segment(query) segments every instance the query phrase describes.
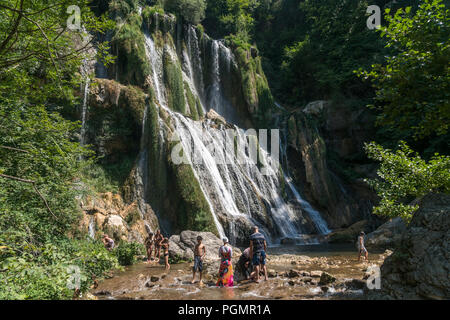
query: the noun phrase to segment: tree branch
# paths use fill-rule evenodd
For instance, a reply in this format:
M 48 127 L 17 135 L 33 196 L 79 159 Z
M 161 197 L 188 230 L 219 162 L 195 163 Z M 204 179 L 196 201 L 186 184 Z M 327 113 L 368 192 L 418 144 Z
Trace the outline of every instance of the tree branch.
M 0 145 L 0 148 L 6 149 L 10 150 L 15 151 L 26 153 L 30 153 L 29 152 L 25 150 L 12 147 Z
M 21 178 L 7 175 L 3 174 L 0 174 L 0 177 L 4 178 L 21 182 L 26 183 L 32 184 L 34 189 L 44 203 L 47 209 L 52 215 L 55 218 L 57 218 L 50 208 L 46 200 L 42 194 L 41 194 L 36 185 L 36 182 L 32 180 L 26 179 Z

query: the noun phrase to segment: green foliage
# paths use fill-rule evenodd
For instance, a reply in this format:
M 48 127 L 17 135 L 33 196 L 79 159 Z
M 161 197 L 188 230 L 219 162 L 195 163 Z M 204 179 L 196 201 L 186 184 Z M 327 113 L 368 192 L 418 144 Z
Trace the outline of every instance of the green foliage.
M 167 11 L 175 13 L 181 16 L 187 22 L 191 24 L 196 25 L 200 23 L 205 17 L 206 1 L 204 0 L 165 0 L 164 6 Z
M 73 292 L 66 283 L 70 276 L 67 267 L 73 265 L 80 267 L 80 292 L 85 292 L 92 281 L 92 276 L 98 277 L 117 265 L 117 260 L 105 251 L 102 244 L 73 239 L 68 236 L 75 234 L 81 213 L 75 199 L 82 195 L 80 173 L 87 165 L 92 154 L 78 143 L 79 123 L 64 119 L 59 112 L 79 106 L 80 102 L 75 93 L 86 74 L 80 75 L 79 71 L 84 59 L 92 59 L 88 52 L 93 46 L 83 40 L 88 32 L 102 34 L 112 26 L 110 21 L 95 16 L 89 6 L 89 1 L 78 1 L 77 5 L 81 10 L 81 24 L 78 30 L 69 30 L 66 23 L 69 17 L 65 10 L 74 3 L 70 1 L 60 1 L 50 6 L 47 2 L 2 0 L 0 19 L 0 118 L 0 299 L 67 299 L 72 297 Z M 113 58 L 107 53 L 107 43 L 98 43 L 99 58 L 107 65 Z
M 392 16 L 387 9 L 385 18 L 389 25 L 381 27 L 381 36 L 385 38 L 392 53 L 386 57 L 386 63 L 373 65 L 371 71 L 360 71 L 360 76 L 371 79 L 376 91 L 376 107 L 380 112 L 378 119 L 378 123 L 401 133 L 404 138 L 412 135 L 416 138 L 420 138 L 447 134 L 450 123 L 450 43 L 449 39 L 450 27 L 450 12 L 444 5 L 442 0 L 424 0 L 419 6 L 418 10 L 414 12 L 410 7 L 397 10 Z
M 245 43 L 250 42 L 254 29 L 254 19 L 252 15 L 258 7 L 260 1 L 250 0 L 213 0 L 208 2 L 206 13 L 206 18 L 204 24 L 212 36 L 216 38 L 222 38 L 227 35 L 233 35 L 234 38 Z
M 374 214 L 390 217 L 395 217 L 400 216 L 406 221 L 410 221 L 413 214 L 418 208 L 416 205 L 407 204 L 407 202 L 432 192 L 439 192 L 450 193 L 450 157 L 436 154 L 428 162 L 422 159 L 419 155 L 415 153 L 403 142 L 401 142 L 398 150 L 394 152 L 379 145 L 373 142 L 365 145 L 365 147 L 368 157 L 381 163 L 378 173 L 380 180 L 368 180 L 367 182 L 374 188 L 381 200 L 378 206 L 374 207 Z
M 116 25 L 115 33 L 112 39 L 112 52 L 117 55 L 118 60 L 115 66 L 121 83 L 130 84 L 141 86 L 145 81 L 146 77 L 151 73 L 151 68 L 148 59 L 146 55 L 144 34 L 141 29 L 143 21 L 142 16 L 137 13 L 132 13 L 127 16 L 125 21 Z
M 22 248 L 22 255 L 1 255 L 0 264 L 0 299 L 72 299 L 75 287 L 79 285 L 80 292 L 83 293 L 87 291 L 94 280 L 106 276 L 108 271 L 119 266 L 116 258 L 106 250 L 100 241 L 72 240 L 65 239 L 52 243 L 48 242 L 38 248 L 27 243 Z M 74 281 L 78 277 L 79 283 Z M 74 285 L 68 287 L 68 283 Z
M 135 242 L 129 242 L 121 241 L 118 246 L 114 250 L 114 254 L 117 258 L 120 265 L 125 266 L 131 265 L 135 263 L 136 261 L 136 256 L 139 255 L 144 255 L 145 253 L 145 249 L 143 245 L 139 243 Z

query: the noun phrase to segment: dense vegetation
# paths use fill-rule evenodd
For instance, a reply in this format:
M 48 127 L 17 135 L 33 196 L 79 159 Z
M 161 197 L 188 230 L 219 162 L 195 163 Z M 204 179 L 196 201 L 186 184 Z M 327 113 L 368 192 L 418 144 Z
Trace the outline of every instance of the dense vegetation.
M 99 240 L 91 240 L 77 229 L 81 213 L 76 201 L 83 195 L 84 177 L 79 174 L 92 164 L 92 153 L 79 144 L 80 124 L 66 119 L 61 116 L 66 110 L 75 109 L 81 103 L 77 93 L 84 75 L 80 74 L 80 68 L 92 47 L 95 38 L 86 37 L 90 33 L 102 33 L 113 26 L 106 18 L 95 16 L 90 9 L 88 1 L 77 1 L 82 25 L 76 25 L 77 17 L 66 12 L 72 1 L 61 1 L 53 5 L 42 2 L 25 0 L 15 1 L 10 0 L 1 2 L 0 27 L 0 299 L 71 299 L 76 288 L 85 293 L 95 279 L 106 275 L 110 270 L 119 266 L 116 252 L 108 252 Z M 108 43 L 97 43 L 98 58 L 107 64 L 113 60 L 107 52 Z
M 78 21 L 66 10 L 73 2 L 64 0 L 53 5 L 32 0 L 3 0 L 0 7 L 0 299 L 71 299 L 76 288 L 85 293 L 95 278 L 106 276 L 111 269 L 134 263 L 136 254 L 142 254 L 142 245 L 124 243 L 112 252 L 106 251 L 100 241 L 91 239 L 77 229 L 81 215 L 77 201 L 83 196 L 88 184 L 98 191 L 104 188 L 117 188 L 125 179 L 133 161 L 129 158 L 121 165 L 100 168 L 90 151 L 79 143 L 80 122 L 68 120 L 82 101 L 78 91 L 87 75 L 82 73 L 84 61 L 95 44 L 98 59 L 107 65 L 113 62 L 116 54 L 118 62 L 110 69 L 121 83 L 129 86 L 121 97 L 133 110 L 133 119 L 139 123 L 146 104 L 144 89 L 131 86 L 142 86 L 151 70 L 145 55 L 144 38 L 141 28 L 145 18 L 156 12 L 171 12 L 184 22 L 194 24 L 215 38 L 225 38 L 235 49 L 246 88 L 255 88 L 258 96 L 260 123 L 268 123 L 273 102 L 269 84 L 276 98 L 290 109 L 301 107 L 313 100 L 339 101 L 350 108 L 365 108 L 368 104 L 376 112 L 378 128 L 377 143 L 366 144 L 368 158 L 381 162 L 378 180 L 369 181 L 382 200 L 373 213 L 391 217 L 400 216 L 408 221 L 416 208 L 410 201 L 429 192 L 450 192 L 449 132 L 450 112 L 449 45 L 450 23 L 447 2 L 440 0 L 406 1 L 302 0 L 165 0 L 112 0 L 78 1 L 83 28 L 71 28 Z M 176 209 L 180 226 L 217 232 L 209 208 L 189 166 L 180 166 L 171 170 L 177 182 L 177 190 L 184 202 Z M 180 68 L 165 57 L 165 77 L 171 108 L 185 113 L 185 98 L 194 120 L 200 116 L 201 109 L 181 77 Z M 373 3 L 387 10 L 380 31 L 368 30 L 366 8 Z M 150 143 L 156 149 L 157 128 L 154 124 Z M 149 124 L 156 122 L 155 107 L 149 110 Z M 113 184 L 104 173 L 109 170 L 119 178 Z M 111 46 L 106 40 L 106 30 L 112 30 Z M 252 50 L 260 53 L 257 59 L 250 58 Z M 140 6 L 144 7 L 142 16 L 137 13 Z M 244 92 L 249 101 L 253 92 Z M 75 287 L 67 283 L 78 279 Z M 261 76 L 263 68 L 269 81 Z

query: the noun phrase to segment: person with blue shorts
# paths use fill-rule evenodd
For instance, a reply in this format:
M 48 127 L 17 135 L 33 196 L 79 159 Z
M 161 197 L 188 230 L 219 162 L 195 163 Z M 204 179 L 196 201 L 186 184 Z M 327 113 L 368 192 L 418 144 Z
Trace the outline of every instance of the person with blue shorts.
M 266 252 L 267 246 L 265 238 L 263 234 L 259 233 L 259 230 L 257 226 L 252 227 L 253 234 L 250 237 L 250 257 L 252 257 L 252 264 L 254 267 L 253 279 L 257 284 L 259 281 L 260 272 L 261 268 L 264 272 L 266 282 L 268 280 L 266 264 Z

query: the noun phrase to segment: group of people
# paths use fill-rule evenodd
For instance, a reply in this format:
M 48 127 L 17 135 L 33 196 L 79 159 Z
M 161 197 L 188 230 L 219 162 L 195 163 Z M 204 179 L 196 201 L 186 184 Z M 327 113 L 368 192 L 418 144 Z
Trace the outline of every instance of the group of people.
M 238 264 L 239 271 L 242 272 L 247 280 L 252 279 L 256 282 L 259 282 L 260 276 L 260 271 L 264 272 L 265 281 L 267 280 L 266 255 L 267 244 L 263 235 L 259 232 L 258 227 L 254 226 L 252 230 L 252 234 L 250 237 L 250 245 L 243 253 L 239 259 Z M 230 287 L 234 285 L 234 274 L 232 261 L 233 249 L 227 237 L 222 238 L 223 244 L 219 249 L 220 264 L 218 278 L 216 285 L 219 286 Z M 201 284 L 202 282 L 203 261 L 206 254 L 206 248 L 202 242 L 202 236 L 197 236 L 197 243 L 194 249 L 194 257 L 193 278 L 192 283 L 195 283 L 196 273 L 199 272 L 199 280 Z
M 151 231 L 148 236 L 145 240 L 145 245 L 147 253 L 147 263 L 159 262 L 161 254 L 161 250 L 163 253 L 166 271 L 170 269 L 169 258 L 169 239 L 163 236 L 159 229 L 153 234 Z M 152 255 L 154 251 L 154 258 Z
M 261 273 L 263 273 L 265 281 L 269 280 L 268 279 L 266 264 L 266 257 L 267 243 L 263 234 L 260 233 L 258 227 L 254 225 L 249 241 L 249 247 L 244 250 L 237 263 L 238 270 L 242 273 L 246 280 L 254 280 L 257 284 L 260 280 Z M 163 252 L 166 270 L 170 270 L 169 257 L 169 239 L 161 234 L 158 229 L 154 235 L 151 231 L 145 240 L 145 244 L 147 252 L 147 263 L 159 262 L 161 253 Z M 219 249 L 220 264 L 218 278 L 216 285 L 219 286 L 230 287 L 234 285 L 234 276 L 232 260 L 233 250 L 227 237 L 222 238 L 223 244 Z M 199 281 L 202 285 L 203 262 L 206 255 L 206 248 L 202 241 L 202 236 L 197 236 L 197 243 L 194 248 L 194 257 L 193 276 L 192 283 L 195 283 L 196 275 L 199 272 Z M 357 244 L 359 255 L 358 261 L 363 254 L 368 261 L 368 252 L 364 245 L 364 231 L 358 237 Z M 105 246 L 108 250 L 114 249 L 114 240 L 105 234 L 102 239 Z

